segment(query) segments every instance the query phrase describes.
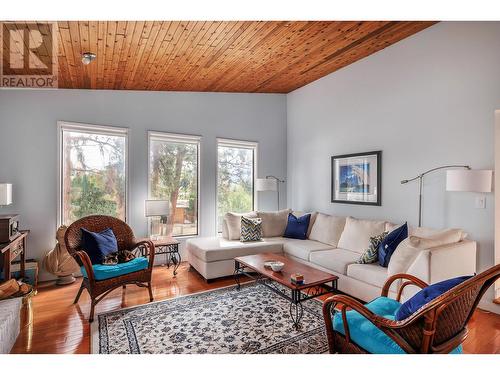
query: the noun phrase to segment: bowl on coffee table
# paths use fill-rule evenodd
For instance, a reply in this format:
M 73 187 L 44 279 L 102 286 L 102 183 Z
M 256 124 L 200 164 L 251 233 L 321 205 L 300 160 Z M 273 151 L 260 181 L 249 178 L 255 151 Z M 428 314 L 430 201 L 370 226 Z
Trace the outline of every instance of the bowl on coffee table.
M 271 263 L 270 268 L 275 272 L 280 272 L 284 267 L 285 263 L 278 261 L 274 261 L 276 262 Z

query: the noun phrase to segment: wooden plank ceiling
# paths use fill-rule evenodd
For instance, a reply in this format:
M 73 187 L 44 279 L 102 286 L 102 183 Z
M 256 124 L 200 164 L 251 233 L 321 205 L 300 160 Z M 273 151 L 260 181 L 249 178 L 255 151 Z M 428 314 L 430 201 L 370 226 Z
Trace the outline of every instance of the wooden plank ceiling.
M 98 22 L 58 22 L 59 88 L 188 91 L 287 93 L 397 42 L 434 24 L 434 22 L 396 22 L 380 21 L 352 22 L 326 22 L 310 21 L 298 22 L 276 21 L 270 22 L 234 21 L 230 22 L 208 21 L 148 21 Z M 81 63 L 82 52 L 92 52 L 97 54 L 97 60 L 86 66 Z

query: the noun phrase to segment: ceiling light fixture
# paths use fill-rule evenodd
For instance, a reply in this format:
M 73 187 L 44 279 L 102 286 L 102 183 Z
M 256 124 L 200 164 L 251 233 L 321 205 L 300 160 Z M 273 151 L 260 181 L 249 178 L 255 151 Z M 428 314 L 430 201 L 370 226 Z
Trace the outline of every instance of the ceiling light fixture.
M 82 62 L 84 65 L 88 65 L 89 64 L 96 59 L 96 54 L 91 52 L 86 52 L 82 54 Z

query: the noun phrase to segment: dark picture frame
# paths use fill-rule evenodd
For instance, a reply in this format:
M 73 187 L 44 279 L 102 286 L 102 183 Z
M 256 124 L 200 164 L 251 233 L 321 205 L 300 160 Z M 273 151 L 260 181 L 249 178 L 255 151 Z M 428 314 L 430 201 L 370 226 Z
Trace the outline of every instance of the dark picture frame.
M 331 202 L 336 203 L 381 206 L 382 187 L 382 151 L 367 152 L 339 155 L 331 157 Z

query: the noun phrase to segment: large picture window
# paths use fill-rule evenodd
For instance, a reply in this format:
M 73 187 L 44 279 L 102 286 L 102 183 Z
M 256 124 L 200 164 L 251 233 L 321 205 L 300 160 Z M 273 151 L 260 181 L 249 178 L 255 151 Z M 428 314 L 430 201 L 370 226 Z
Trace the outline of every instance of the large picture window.
M 217 184 L 217 227 L 219 234 L 222 230 L 222 224 L 224 215 L 228 212 L 235 212 L 240 213 L 254 210 L 255 203 L 254 182 L 256 174 L 257 143 L 252 142 L 218 139 Z
M 154 132 L 149 132 L 149 193 L 150 199 L 168 200 L 170 204 L 170 214 L 167 219 L 167 234 L 175 236 L 190 236 L 198 234 L 199 181 L 199 157 L 200 137 Z
M 58 215 L 60 224 L 68 225 L 80 218 L 94 214 L 110 215 L 127 221 L 127 129 L 70 123 L 59 123 L 59 138 L 60 190 Z

